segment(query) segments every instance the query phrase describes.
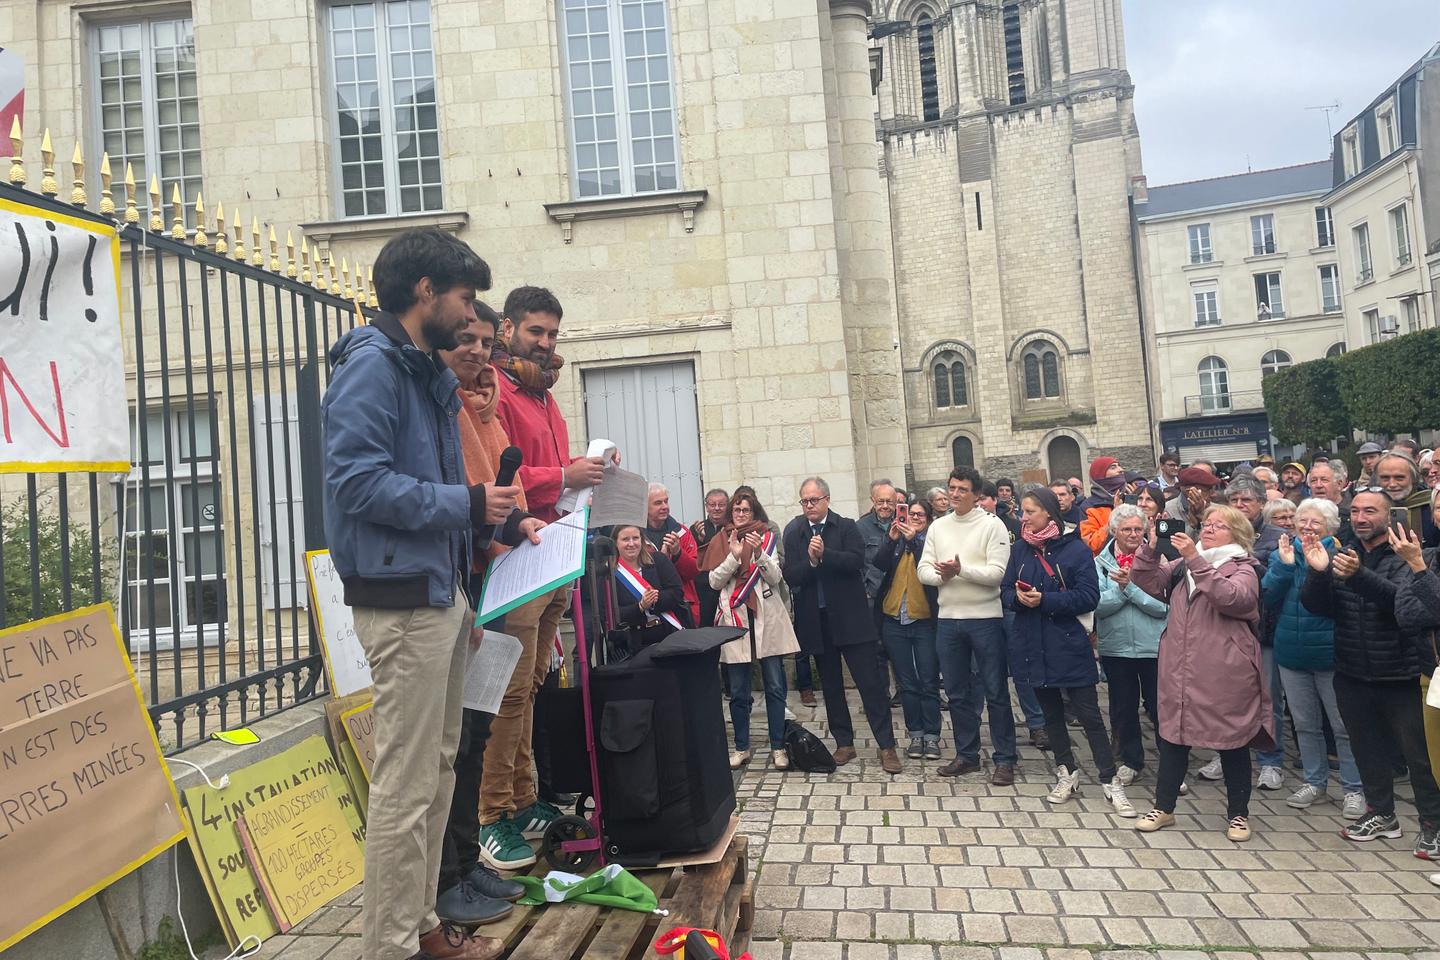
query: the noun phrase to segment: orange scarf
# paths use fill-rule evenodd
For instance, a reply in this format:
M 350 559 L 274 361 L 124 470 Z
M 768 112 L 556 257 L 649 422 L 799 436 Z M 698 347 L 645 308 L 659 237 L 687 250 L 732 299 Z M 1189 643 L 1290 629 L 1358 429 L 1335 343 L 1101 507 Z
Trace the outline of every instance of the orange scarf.
M 482 368 L 476 390 L 470 391 L 460 388 L 457 392 L 461 401 L 461 410 L 457 418 L 466 477 L 468 484 L 493 483 L 496 478 L 501 455 L 510 444 L 503 427 L 496 417 L 499 395 L 494 367 L 487 365 Z M 523 490 L 517 500 L 521 510 L 527 509 Z M 492 544 L 491 556 L 504 549 Z

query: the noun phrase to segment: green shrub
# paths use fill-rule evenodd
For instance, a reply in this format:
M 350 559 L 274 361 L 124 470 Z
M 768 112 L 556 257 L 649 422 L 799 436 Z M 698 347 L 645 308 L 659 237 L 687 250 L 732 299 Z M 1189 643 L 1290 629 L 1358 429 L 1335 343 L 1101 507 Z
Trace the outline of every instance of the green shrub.
M 1440 426 L 1440 328 L 1398 337 L 1348 353 L 1335 360 L 1339 401 L 1355 428 L 1372 432 L 1391 434 Z
M 1284 444 L 1301 444 L 1313 447 L 1325 446 L 1336 437 L 1350 434 L 1351 425 L 1338 397 L 1336 360 L 1326 358 L 1296 365 L 1277 371 L 1264 379 L 1262 389 L 1271 432 Z

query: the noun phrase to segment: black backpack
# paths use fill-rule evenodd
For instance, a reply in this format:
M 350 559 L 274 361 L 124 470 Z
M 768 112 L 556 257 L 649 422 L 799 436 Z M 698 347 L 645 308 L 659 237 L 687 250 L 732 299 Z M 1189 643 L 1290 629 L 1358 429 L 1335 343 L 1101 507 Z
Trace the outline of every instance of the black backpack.
M 835 773 L 836 764 L 831 753 L 820 739 L 795 721 L 788 721 L 785 728 L 784 741 L 789 758 L 794 768 L 804 772 Z

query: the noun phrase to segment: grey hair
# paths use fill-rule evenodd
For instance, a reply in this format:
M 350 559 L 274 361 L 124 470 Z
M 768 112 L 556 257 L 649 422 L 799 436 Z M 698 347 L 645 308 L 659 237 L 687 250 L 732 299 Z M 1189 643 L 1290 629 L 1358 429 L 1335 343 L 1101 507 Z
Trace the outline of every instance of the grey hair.
M 1339 530 L 1341 522 L 1338 506 L 1331 500 L 1312 497 L 1302 500 L 1295 510 L 1297 521 L 1302 513 L 1312 513 L 1317 515 L 1322 519 L 1328 534 L 1332 535 Z
M 1262 503 L 1266 500 L 1266 491 L 1263 484 L 1252 475 L 1248 476 L 1241 475 L 1234 478 L 1226 488 L 1225 493 L 1228 498 L 1240 493 L 1249 493 Z
M 1267 523 L 1271 522 L 1276 515 L 1289 510 L 1293 513 L 1295 509 L 1292 502 L 1286 498 L 1282 498 L 1269 501 L 1264 505 L 1262 512 L 1263 522 Z
M 1118 530 L 1121 523 L 1127 520 L 1139 518 L 1147 531 L 1149 526 L 1148 519 L 1142 510 L 1135 504 L 1124 503 L 1112 509 L 1108 526 L 1109 533 L 1113 536 Z
M 722 488 L 713 488 L 706 492 L 704 499 L 709 500 L 711 497 L 718 496 L 724 497 L 728 501 L 730 498 L 730 494 Z
M 935 486 L 926 491 L 924 498 L 927 503 L 933 501 L 938 496 L 943 495 L 948 498 L 948 491 L 941 487 Z
M 1348 481 L 1348 467 L 1345 461 L 1340 459 L 1331 459 L 1317 464 L 1312 464 L 1311 468 L 1312 472 L 1317 466 L 1328 466 L 1331 470 L 1336 482 L 1342 486 Z
M 1279 482 L 1278 476 L 1274 470 L 1266 466 L 1258 466 L 1253 469 L 1252 474 L 1256 479 L 1262 480 L 1262 482 Z M 1263 470 L 1265 477 L 1261 478 Z
M 1377 474 L 1383 462 L 1390 459 L 1399 459 L 1406 465 L 1411 477 L 1412 486 L 1416 485 L 1420 478 L 1419 469 L 1414 459 L 1407 454 L 1392 451 L 1383 455 L 1380 460 L 1376 462 L 1375 470 Z
M 806 485 L 813 485 L 818 488 L 823 496 L 829 497 L 831 493 L 828 483 L 823 478 L 816 476 L 812 476 L 803 480 L 799 487 L 801 492 Z
M 877 488 L 883 486 L 889 486 L 893 489 L 897 489 L 892 481 L 887 478 L 880 478 L 871 482 L 869 486 L 869 492 L 872 498 Z
M 648 494 L 653 495 L 659 493 L 669 493 L 668 489 L 664 484 L 652 482 L 648 486 Z

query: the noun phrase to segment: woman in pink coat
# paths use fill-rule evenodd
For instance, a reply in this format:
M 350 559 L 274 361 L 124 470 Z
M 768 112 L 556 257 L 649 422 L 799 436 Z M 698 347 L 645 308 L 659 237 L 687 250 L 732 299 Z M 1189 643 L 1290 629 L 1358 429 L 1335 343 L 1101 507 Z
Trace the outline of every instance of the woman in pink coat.
M 1131 573 L 1132 581 L 1144 591 L 1170 605 L 1170 615 L 1160 643 L 1158 668 L 1159 760 L 1154 810 L 1136 822 L 1139 830 L 1149 833 L 1175 823 L 1174 810 L 1192 747 L 1214 749 L 1220 753 L 1228 801 L 1228 839 L 1238 842 L 1249 839 L 1248 806 L 1251 790 L 1250 747 L 1273 748 L 1271 700 L 1263 676 L 1257 629 L 1260 617 L 1260 565 L 1251 554 L 1255 531 L 1245 516 L 1235 508 L 1216 505 L 1206 509 L 1200 524 L 1200 544 L 1177 532 L 1171 539 L 1181 558 L 1167 562 L 1156 553 L 1156 535 L 1152 526 L 1150 541 L 1138 550 Z

